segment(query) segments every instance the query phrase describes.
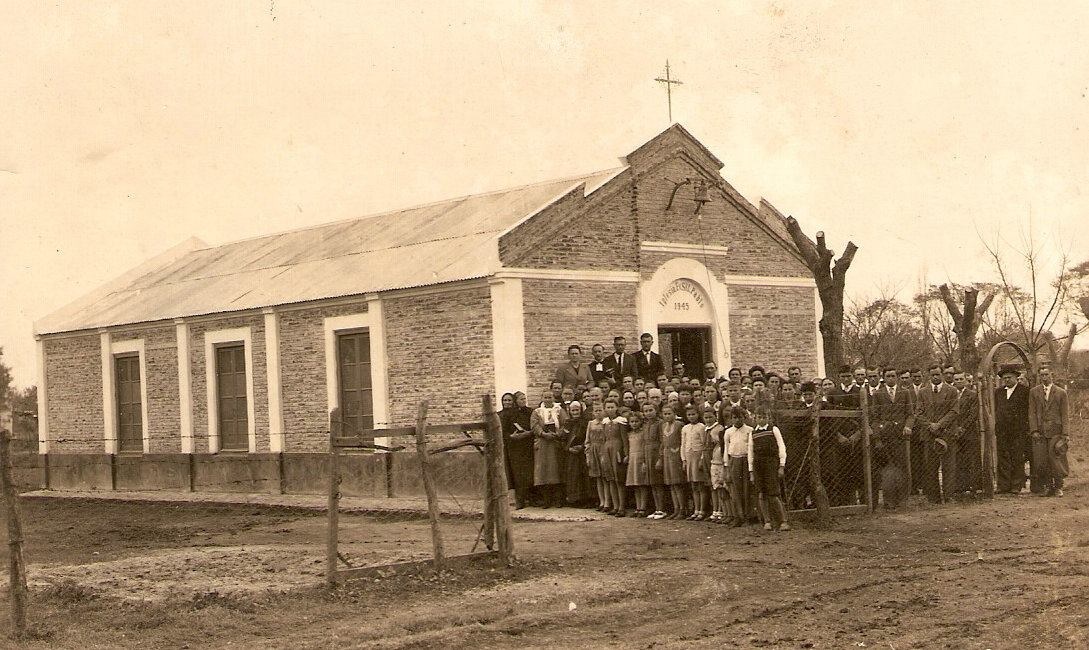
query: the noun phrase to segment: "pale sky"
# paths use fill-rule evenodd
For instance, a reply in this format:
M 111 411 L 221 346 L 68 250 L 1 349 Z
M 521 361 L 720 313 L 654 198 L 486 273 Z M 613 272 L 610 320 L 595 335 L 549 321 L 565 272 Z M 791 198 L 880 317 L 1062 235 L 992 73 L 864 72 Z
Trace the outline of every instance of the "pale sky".
M 931 281 L 990 279 L 977 232 L 1017 239 L 1031 219 L 1038 238 L 1054 251 L 1061 244 L 1079 261 L 1089 256 L 1085 231 L 1089 169 L 1089 47 L 1089 6 L 1081 2 L 746 3 L 573 3 L 143 2 L 0 3 L 0 276 L 6 284 L 0 318 L 0 344 L 20 386 L 35 383 L 33 321 L 194 234 L 212 244 L 451 197 L 613 167 L 620 157 L 668 126 L 664 89 L 653 81 L 668 60 L 683 84 L 674 94 L 674 116 L 726 163 L 722 175 L 754 203 L 763 195 L 811 233 L 823 228 L 838 251 L 849 238 L 861 247 L 847 284 L 856 297 L 887 287 L 911 292 L 924 270 Z

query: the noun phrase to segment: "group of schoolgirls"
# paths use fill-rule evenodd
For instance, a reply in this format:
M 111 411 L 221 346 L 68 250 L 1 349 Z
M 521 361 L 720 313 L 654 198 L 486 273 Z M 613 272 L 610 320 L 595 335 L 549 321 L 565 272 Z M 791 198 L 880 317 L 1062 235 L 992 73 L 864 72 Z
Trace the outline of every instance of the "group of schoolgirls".
M 759 404 L 752 412 L 737 406 L 720 413 L 710 406 L 643 403 L 638 409 L 623 410 L 615 398 L 589 404 L 592 411 L 586 429 L 584 452 L 591 481 L 596 484 L 600 511 L 619 517 L 631 516 L 655 520 L 679 520 L 706 521 L 738 527 L 752 520 L 754 499 L 764 530 L 790 530 L 779 488 L 786 461 L 786 450 L 779 428 L 770 425 L 768 408 Z M 625 488 L 634 489 L 635 509 L 629 513 Z

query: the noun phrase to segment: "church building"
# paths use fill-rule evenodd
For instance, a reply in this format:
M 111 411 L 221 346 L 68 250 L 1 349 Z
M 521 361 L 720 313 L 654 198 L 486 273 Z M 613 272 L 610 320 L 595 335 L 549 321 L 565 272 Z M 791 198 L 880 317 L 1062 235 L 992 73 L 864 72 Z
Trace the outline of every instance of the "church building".
M 35 323 L 39 370 L 40 458 L 49 486 L 107 489 L 216 489 L 302 492 L 323 490 L 320 460 L 328 444 L 328 412 L 336 406 L 359 429 L 412 424 L 419 399 L 429 399 L 431 423 L 480 420 L 480 395 L 524 391 L 536 402 L 572 343 L 581 344 L 588 361 L 590 345 L 626 335 L 632 353 L 642 332 L 654 334 L 656 350 L 698 372 L 705 360 L 715 360 L 720 370 L 759 364 L 781 371 L 798 364 L 806 377 L 823 374 L 818 299 L 814 282 L 787 232 L 783 216 L 765 200 L 753 206 L 720 175 L 723 163 L 680 125 L 674 125 L 622 158 L 614 169 L 213 246 L 192 238 Z

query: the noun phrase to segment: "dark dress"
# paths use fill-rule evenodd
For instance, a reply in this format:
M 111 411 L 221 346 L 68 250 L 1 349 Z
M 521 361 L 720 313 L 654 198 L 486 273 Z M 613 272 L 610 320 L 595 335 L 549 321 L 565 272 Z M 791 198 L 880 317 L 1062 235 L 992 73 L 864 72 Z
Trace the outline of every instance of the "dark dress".
M 569 503 L 581 503 L 589 497 L 590 491 L 589 477 L 585 454 L 586 435 L 588 422 L 585 418 L 581 417 L 577 419 L 568 420 L 567 425 L 568 435 L 566 448 L 568 452 L 565 472 L 566 480 L 566 498 Z
M 501 422 L 508 484 L 515 492 L 516 505 L 524 505 L 533 487 L 534 465 L 534 454 L 532 433 L 522 438 L 511 438 L 512 434 L 520 433 L 519 428 L 526 433 L 530 433 L 530 419 L 532 411 L 529 407 L 516 407 L 509 409 L 503 409 L 498 413 Z

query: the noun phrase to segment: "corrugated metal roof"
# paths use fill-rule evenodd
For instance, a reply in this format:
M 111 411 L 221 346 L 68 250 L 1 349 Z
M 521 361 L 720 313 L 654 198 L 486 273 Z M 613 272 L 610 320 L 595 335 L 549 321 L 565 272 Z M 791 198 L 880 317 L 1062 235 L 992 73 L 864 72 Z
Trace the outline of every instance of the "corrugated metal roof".
M 248 309 L 491 276 L 499 267 L 497 236 L 500 232 L 585 184 L 587 193 L 601 186 L 622 168 L 478 195 L 205 248 L 194 239 L 145 264 L 87 296 L 36 322 L 35 331 L 45 334 Z

